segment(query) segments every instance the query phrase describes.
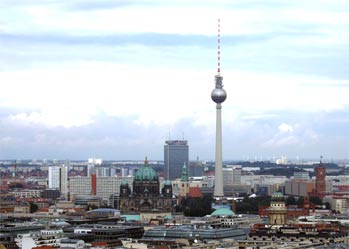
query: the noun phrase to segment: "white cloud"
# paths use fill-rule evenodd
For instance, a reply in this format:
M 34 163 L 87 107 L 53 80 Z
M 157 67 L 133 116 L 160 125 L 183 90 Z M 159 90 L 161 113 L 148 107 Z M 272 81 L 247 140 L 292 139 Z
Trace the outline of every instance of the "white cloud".
M 281 133 L 292 133 L 293 131 L 293 127 L 290 125 L 283 123 L 281 124 L 280 124 L 278 128 Z
M 187 126 L 201 143 L 208 146 L 215 134 L 215 106 L 209 97 L 214 85 L 216 44 L 195 46 L 195 36 L 187 45 L 172 43 L 164 45 L 159 41 L 141 46 L 127 42 L 119 44 L 94 42 L 75 40 L 76 36 L 88 35 L 92 37 L 115 36 L 121 39 L 123 34 L 168 34 L 209 35 L 206 42 L 217 35 L 217 17 L 221 18 L 222 38 L 230 36 L 227 43 L 222 43 L 222 72 L 228 97 L 223 106 L 224 141 L 242 143 L 239 139 L 247 139 L 246 151 L 254 150 L 253 146 L 271 149 L 313 145 L 322 139 L 321 129 L 312 128 L 313 120 L 302 119 L 296 115 L 305 113 L 317 118 L 323 111 L 328 113 L 347 109 L 349 102 L 348 74 L 345 70 L 349 19 L 347 13 L 348 6 L 345 1 L 308 1 L 293 0 L 281 3 L 277 1 L 262 4 L 257 1 L 216 1 L 196 1 L 189 4 L 185 1 L 166 3 L 159 1 L 147 6 L 140 1 L 135 4 L 112 8 L 81 9 L 69 7 L 78 2 L 52 1 L 48 5 L 43 1 L 22 1 L 22 5 L 14 5 L 9 0 L 0 11 L 0 31 L 5 33 L 0 63 L 0 110 L 10 109 L 11 113 L 5 113 L 10 120 L 33 130 L 35 126 L 45 129 L 89 127 L 99 124 L 101 117 L 110 117 L 127 121 L 127 125 L 137 129 L 143 127 L 147 135 L 127 138 L 130 134 L 120 135 L 120 140 L 108 137 L 97 138 L 92 142 L 116 147 L 120 144 L 139 146 L 153 133 L 152 126 L 162 133 Z M 47 134 L 38 132 L 32 139 L 42 144 L 68 145 L 82 148 L 88 139 L 85 134 L 75 140 L 53 139 Z M 14 34 L 21 35 L 32 42 L 16 42 Z M 159 139 L 162 135 L 151 135 L 152 141 Z M 9 138 L 17 138 L 10 136 L 3 138 L 3 146 Z M 45 39 L 47 34 L 51 35 L 48 43 Z M 117 122 L 114 129 L 121 129 Z M 69 39 L 76 41 L 72 46 Z
M 30 70 L 7 72 L 0 72 L 0 79 L 6 91 L 0 92 L 0 106 L 30 110 L 25 112 L 15 114 L 18 120 L 54 125 L 73 126 L 85 125 L 93 121 L 94 117 L 101 112 L 111 116 L 134 117 L 136 123 L 146 125 L 154 123 L 168 125 L 180 119 L 187 118 L 195 118 L 195 124 L 212 123 L 215 110 L 214 104 L 210 98 L 210 93 L 214 86 L 212 72 L 177 69 L 162 70 L 120 66 L 114 64 L 98 63 L 92 62 L 88 64 L 75 65 L 73 69 L 58 67 L 54 69 Z M 223 117 L 226 123 L 234 123 L 237 118 L 243 117 L 252 112 L 262 114 L 276 111 L 280 112 L 294 110 L 308 111 L 337 110 L 349 104 L 349 88 L 331 87 L 331 84 L 337 81 L 310 77 L 302 75 L 296 76 L 274 75 L 240 72 L 223 73 L 225 85 L 229 98 L 223 103 Z M 303 85 L 303 82 L 324 82 L 329 84 L 317 85 Z M 280 129 L 286 128 L 282 125 Z

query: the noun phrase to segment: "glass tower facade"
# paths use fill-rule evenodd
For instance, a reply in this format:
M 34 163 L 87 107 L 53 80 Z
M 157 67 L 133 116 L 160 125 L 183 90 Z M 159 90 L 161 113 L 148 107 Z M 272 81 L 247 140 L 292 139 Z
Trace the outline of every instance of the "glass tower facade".
M 173 180 L 181 177 L 184 162 L 187 166 L 187 170 L 189 167 L 189 148 L 188 144 L 186 140 L 167 140 L 166 142 L 165 140 L 164 151 L 164 173 L 165 179 Z

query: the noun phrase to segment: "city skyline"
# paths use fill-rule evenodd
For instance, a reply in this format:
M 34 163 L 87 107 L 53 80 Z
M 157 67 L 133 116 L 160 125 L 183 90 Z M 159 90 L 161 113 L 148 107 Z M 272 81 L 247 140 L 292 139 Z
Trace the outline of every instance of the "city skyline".
M 107 159 L 163 159 L 163 141 L 170 139 L 186 139 L 190 145 L 189 159 L 213 160 L 215 156 L 215 109 L 210 98 L 217 62 L 217 18 L 221 19 L 221 65 L 225 88 L 229 94 L 222 115 L 223 160 L 272 157 L 305 158 L 348 159 L 349 119 L 348 49 L 349 3 L 342 0 L 328 1 L 269 1 L 263 4 L 258 1 L 180 1 L 165 3 L 161 1 L 81 1 L 3 0 L 0 4 L 0 138 L 0 159 L 58 158 L 81 159 L 92 157 Z

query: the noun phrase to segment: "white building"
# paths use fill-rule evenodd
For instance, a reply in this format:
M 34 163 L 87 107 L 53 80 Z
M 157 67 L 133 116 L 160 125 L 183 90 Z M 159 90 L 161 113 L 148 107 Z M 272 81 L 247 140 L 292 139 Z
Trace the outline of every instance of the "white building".
M 26 189 L 24 190 L 18 190 L 10 192 L 11 195 L 12 193 L 15 197 L 22 198 L 40 198 L 42 194 L 42 190 L 34 189 Z
M 85 242 L 83 240 L 73 239 L 62 239 L 60 244 L 61 248 L 66 248 L 77 249 L 81 249 L 85 248 Z
M 66 197 L 67 197 L 69 191 L 68 178 L 68 166 L 50 166 L 48 169 L 48 185 L 50 189 L 56 189 L 60 190 L 62 194 Z
M 228 165 L 227 167 L 223 168 L 223 186 L 241 185 L 241 175 L 242 169 L 241 165 Z
M 241 184 L 244 185 L 250 185 L 254 189 L 256 184 L 261 185 L 274 185 L 278 184 L 279 185 L 283 185 L 287 179 L 287 177 L 286 176 L 282 176 L 264 175 L 242 175 L 241 178 Z
M 89 176 L 77 176 L 75 177 L 70 177 L 69 180 L 70 190 L 70 194 L 74 196 L 79 195 L 91 195 L 92 193 L 92 178 Z
M 96 188 L 97 196 L 102 197 L 103 200 L 108 200 L 109 203 L 109 199 L 112 194 L 115 194 L 119 195 L 120 187 L 122 181 L 126 180 L 128 184 L 130 187 L 132 192 L 133 178 L 134 177 L 130 177 L 126 176 L 127 177 L 97 177 L 97 186 Z
M 294 179 L 308 180 L 310 179 L 309 172 L 294 172 Z
M 60 167 L 60 190 L 61 192 L 64 196 L 66 199 L 68 196 L 69 191 L 69 187 L 68 176 L 69 166 L 68 166 L 65 165 Z
M 96 175 L 98 177 L 106 177 L 111 176 L 110 173 L 110 168 L 108 167 L 102 167 L 98 166 L 100 167 L 95 167 Z
M 347 199 L 342 198 L 334 198 L 331 196 L 325 196 L 323 200 L 323 203 L 327 203 L 326 202 L 330 204 L 332 210 L 334 210 L 339 213 L 347 213 L 348 211 L 348 203 Z
M 111 177 L 107 176 L 105 177 L 96 177 L 96 195 L 106 202 L 110 202 L 110 196 L 113 194 L 118 196 L 119 194 L 121 182 L 125 180 L 127 181 L 132 191 L 133 177 L 121 177 L 115 176 Z M 78 176 L 76 177 L 70 177 L 70 191 L 71 195 L 76 196 L 81 196 L 92 195 L 93 191 L 92 190 L 92 177 L 84 177 Z
M 59 189 L 60 187 L 60 167 L 58 166 L 50 166 L 48 169 L 48 185 L 50 189 Z

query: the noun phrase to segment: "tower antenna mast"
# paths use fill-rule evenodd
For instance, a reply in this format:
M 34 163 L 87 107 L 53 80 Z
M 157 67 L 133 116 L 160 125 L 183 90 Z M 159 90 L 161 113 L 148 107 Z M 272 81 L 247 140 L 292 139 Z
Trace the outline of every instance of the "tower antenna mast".
M 217 63 L 218 61 L 217 66 L 217 75 L 221 76 L 220 75 L 220 19 L 218 19 L 218 33 L 217 42 L 218 46 L 217 50 L 218 54 L 218 58 L 216 59 L 218 59 Z

